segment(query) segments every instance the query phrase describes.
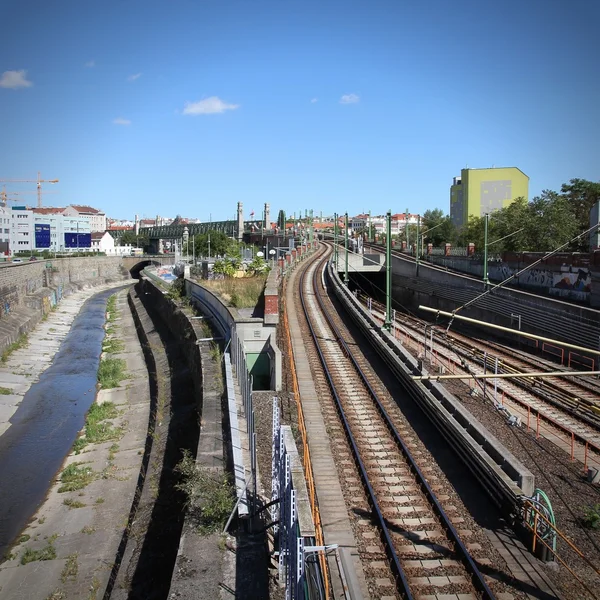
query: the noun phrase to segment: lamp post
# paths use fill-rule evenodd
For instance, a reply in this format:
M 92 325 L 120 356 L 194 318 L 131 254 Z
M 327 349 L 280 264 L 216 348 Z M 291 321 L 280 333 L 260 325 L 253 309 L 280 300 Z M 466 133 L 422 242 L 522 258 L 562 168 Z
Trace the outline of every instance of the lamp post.
M 338 251 L 337 238 L 338 218 L 337 213 L 334 213 L 334 263 L 337 270 L 338 264 Z
M 386 233 L 387 231 L 386 240 L 386 312 L 385 316 L 384 327 L 387 331 L 391 331 L 391 305 L 392 283 L 391 247 L 391 210 L 388 210 L 386 218 Z
M 488 226 L 489 216 L 486 212 L 484 220 L 484 247 L 483 270 L 483 281 L 486 288 L 489 282 L 488 277 L 488 266 L 487 262 L 488 252 L 487 254 L 488 246 Z
M 189 231 L 187 226 L 185 226 L 183 230 L 182 240 L 185 245 L 186 252 L 185 255 L 185 261 L 187 262 L 189 256 L 188 245 L 189 235 Z
M 276 252 L 276 250 L 275 249 L 271 249 L 269 252 L 269 256 L 271 257 L 271 263 L 273 269 L 274 267 L 274 259 Z
M 416 254 L 415 258 L 416 266 L 416 276 L 418 276 L 419 272 L 420 251 L 419 247 L 420 231 L 420 215 L 417 215 L 417 221 L 416 244 Z
M 407 207 L 405 214 L 405 220 L 406 240 L 406 249 L 408 253 L 410 249 L 409 238 L 409 217 L 410 215 L 409 210 Z
M 345 283 L 347 287 L 349 279 L 348 274 L 348 243 L 349 242 L 348 237 L 348 214 L 346 211 L 345 218 Z

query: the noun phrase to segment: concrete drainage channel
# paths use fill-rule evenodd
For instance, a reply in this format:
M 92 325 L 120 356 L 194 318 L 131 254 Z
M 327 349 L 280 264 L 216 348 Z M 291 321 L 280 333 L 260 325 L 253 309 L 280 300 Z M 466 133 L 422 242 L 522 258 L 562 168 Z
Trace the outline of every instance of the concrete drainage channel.
M 151 407 L 147 437 L 135 495 L 126 527 L 104 596 L 104 600 L 132 598 L 159 599 L 168 596 L 184 521 L 186 497 L 175 489 L 177 475 L 174 469 L 187 449 L 195 457 L 199 435 L 195 385 L 178 338 L 163 320 L 164 314 L 154 303 L 150 295 L 143 292 L 143 283 L 137 283 L 135 291 L 131 290 L 128 299 L 144 351 L 150 379 Z

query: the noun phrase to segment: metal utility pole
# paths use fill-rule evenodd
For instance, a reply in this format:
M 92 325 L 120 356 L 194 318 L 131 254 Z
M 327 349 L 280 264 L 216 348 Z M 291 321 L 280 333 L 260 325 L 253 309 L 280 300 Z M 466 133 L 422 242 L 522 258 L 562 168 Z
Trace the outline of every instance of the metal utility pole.
M 337 270 L 338 264 L 338 253 L 337 236 L 337 232 L 338 220 L 337 213 L 334 213 L 334 263 Z
M 409 210 L 407 207 L 405 215 L 406 219 L 405 223 L 406 235 L 406 249 L 408 253 L 410 251 L 409 236 L 409 217 L 410 215 Z
M 488 275 L 488 224 L 489 216 L 486 212 L 484 220 L 484 247 L 483 270 L 483 277 L 484 285 L 487 289 L 488 282 L 489 284 Z
M 420 239 L 420 215 L 417 215 L 417 222 L 416 245 L 416 254 L 415 258 L 416 266 L 416 276 L 420 275 L 419 274 L 420 249 L 419 243 Z
M 370 210 L 369 212 L 369 243 L 373 243 L 372 227 L 371 212 Z
M 391 296 L 392 292 L 391 247 L 391 210 L 388 210 L 386 217 L 386 310 L 384 327 L 387 331 L 391 331 Z
M 310 221 L 309 238 L 309 242 L 312 248 L 312 246 L 314 238 L 314 234 L 313 213 L 313 209 L 310 209 Z
M 348 258 L 349 254 L 348 249 L 348 214 L 346 211 L 345 216 L 345 283 L 347 287 L 349 279 L 348 276 Z

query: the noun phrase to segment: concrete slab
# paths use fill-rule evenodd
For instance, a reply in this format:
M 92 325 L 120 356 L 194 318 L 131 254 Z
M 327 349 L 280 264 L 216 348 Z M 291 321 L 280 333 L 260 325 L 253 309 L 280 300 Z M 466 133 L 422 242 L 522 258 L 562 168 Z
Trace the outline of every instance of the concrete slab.
M 7 394 L 3 395 L 0 395 L 0 406 L 15 406 L 19 404 L 22 399 L 22 395 L 12 394 Z
M 97 472 L 97 478 L 83 489 L 65 493 L 58 493 L 60 481 L 54 482 L 45 501 L 24 532 L 30 538 L 13 548 L 14 558 L 0 565 L 0 596 L 18 600 L 45 600 L 55 592 L 62 592 L 66 598 L 102 597 L 104 592 L 129 515 L 136 488 L 146 437 L 150 404 L 147 374 L 133 321 L 126 322 L 128 311 L 124 292 L 118 296 L 117 304 L 125 318 L 122 333 L 127 349 L 138 356 L 136 363 L 142 367 L 131 373 L 135 380 L 135 402 L 129 402 L 130 390 L 124 387 L 100 395 L 120 405 L 124 414 L 114 421 L 127 420 L 127 431 L 123 439 L 118 441 L 119 449 L 113 453 L 109 451 L 114 442 L 86 446 L 85 452 L 67 457 L 63 467 L 74 462 L 87 464 Z M 44 546 L 51 540 L 56 552 L 56 559 L 20 565 L 20 558 L 26 548 L 39 548 Z M 76 554 L 78 567 L 77 576 L 63 581 L 61 574 L 69 557 Z M 64 500 L 84 503 L 82 508 L 71 508 L 64 504 Z
M 13 415 L 17 409 L 16 405 L 9 406 L 11 405 L 4 405 L 0 404 L 0 422 L 8 422 Z

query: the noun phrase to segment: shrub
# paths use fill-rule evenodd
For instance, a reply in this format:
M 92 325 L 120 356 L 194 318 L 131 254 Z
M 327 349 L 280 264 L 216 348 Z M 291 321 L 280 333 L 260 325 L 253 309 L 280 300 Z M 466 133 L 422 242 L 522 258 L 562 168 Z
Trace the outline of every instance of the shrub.
M 179 474 L 182 480 L 174 487 L 185 494 L 186 500 L 186 506 L 192 519 L 194 519 L 201 533 L 209 533 L 222 529 L 232 510 L 234 504 L 232 487 L 227 474 L 208 470 L 197 466 L 194 458 L 188 450 L 184 450 L 183 457 L 175 468 L 175 472 Z
M 589 529 L 600 529 L 600 504 L 596 504 L 592 507 L 588 507 L 582 520 L 583 526 Z

